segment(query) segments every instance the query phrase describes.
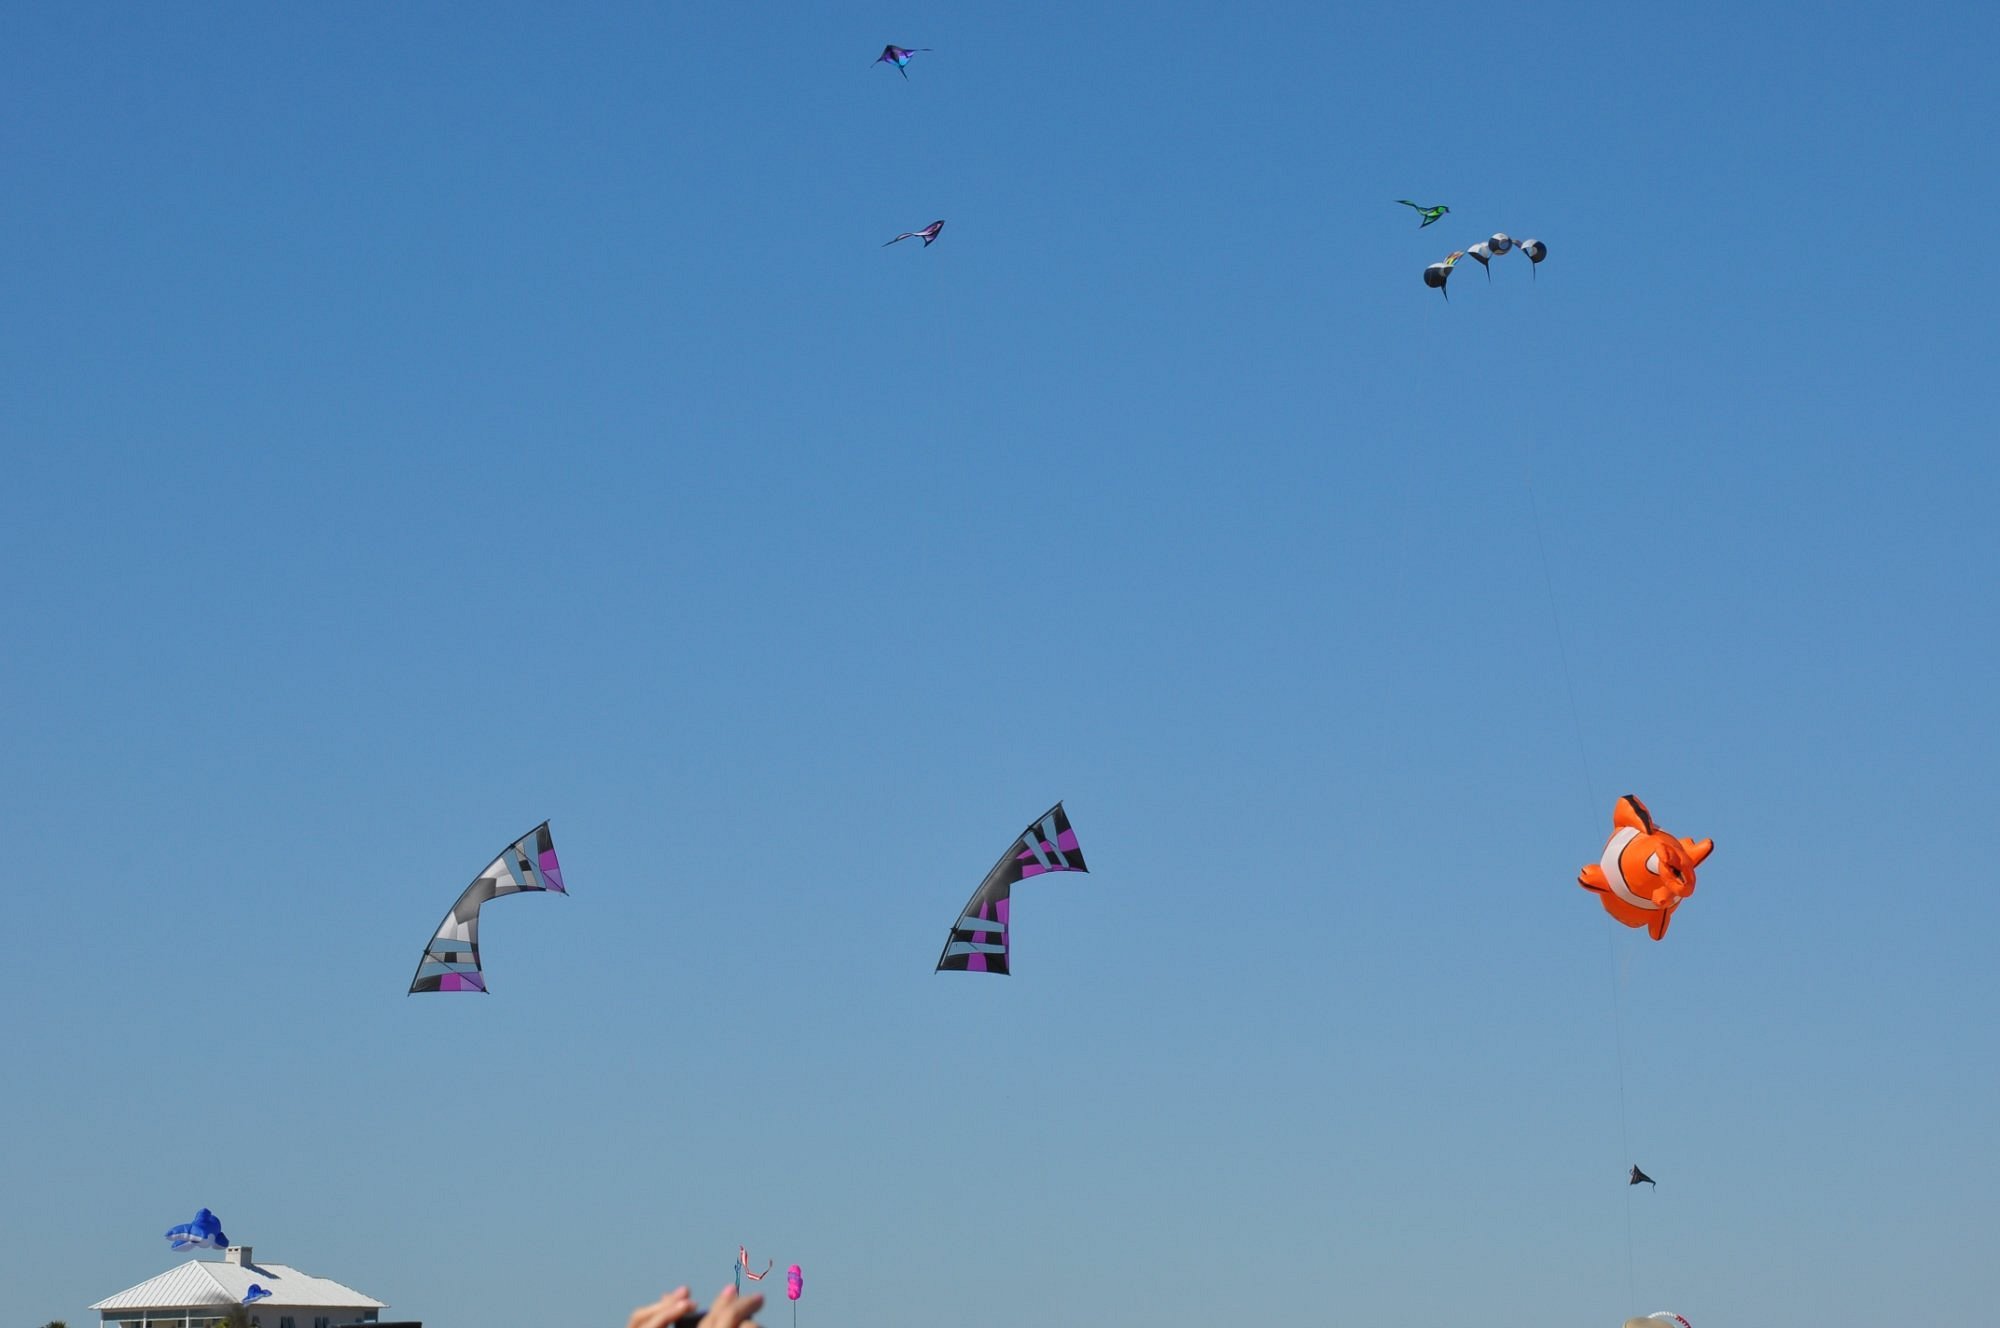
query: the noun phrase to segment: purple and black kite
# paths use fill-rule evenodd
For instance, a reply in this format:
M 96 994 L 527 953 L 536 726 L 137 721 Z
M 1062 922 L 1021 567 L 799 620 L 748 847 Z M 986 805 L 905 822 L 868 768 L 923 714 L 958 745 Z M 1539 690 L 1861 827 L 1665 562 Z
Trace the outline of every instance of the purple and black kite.
M 435 932 L 424 954 L 408 992 L 463 991 L 487 992 L 480 965 L 478 939 L 479 910 L 486 901 L 499 896 L 528 891 L 566 892 L 547 821 L 508 846 L 463 892 Z
M 904 48 L 890 43 L 874 63 L 892 63 L 907 81 L 907 66 L 913 53 L 929 53 L 933 48 Z
M 941 219 L 915 232 L 903 233 L 884 243 L 884 247 L 909 238 L 921 238 L 926 248 L 937 239 L 945 222 Z
M 1027 828 L 1005 851 L 978 887 L 952 928 L 936 969 L 1010 974 L 1008 935 L 1011 885 L 1026 878 L 1050 872 L 1088 872 L 1075 833 L 1060 802 Z

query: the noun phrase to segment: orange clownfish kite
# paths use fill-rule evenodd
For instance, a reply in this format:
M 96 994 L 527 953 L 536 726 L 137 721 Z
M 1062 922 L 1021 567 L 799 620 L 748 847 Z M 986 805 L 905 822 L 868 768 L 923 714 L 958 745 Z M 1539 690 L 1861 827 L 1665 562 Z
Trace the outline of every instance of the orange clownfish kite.
M 1659 829 L 1638 797 L 1629 794 L 1619 799 L 1614 811 L 1614 829 L 1599 862 L 1585 866 L 1579 876 L 1579 886 L 1597 893 L 1609 915 L 1630 928 L 1645 927 L 1654 940 L 1663 939 L 1675 907 L 1695 889 L 1695 868 L 1713 852 L 1713 840 L 1678 839 Z

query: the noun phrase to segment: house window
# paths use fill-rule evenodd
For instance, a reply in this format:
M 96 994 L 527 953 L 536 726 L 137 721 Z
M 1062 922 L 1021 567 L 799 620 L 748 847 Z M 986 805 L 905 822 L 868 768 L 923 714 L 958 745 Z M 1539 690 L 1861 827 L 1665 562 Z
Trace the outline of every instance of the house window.
M 280 1317 L 279 1328 L 295 1328 L 294 1318 L 288 1314 Z

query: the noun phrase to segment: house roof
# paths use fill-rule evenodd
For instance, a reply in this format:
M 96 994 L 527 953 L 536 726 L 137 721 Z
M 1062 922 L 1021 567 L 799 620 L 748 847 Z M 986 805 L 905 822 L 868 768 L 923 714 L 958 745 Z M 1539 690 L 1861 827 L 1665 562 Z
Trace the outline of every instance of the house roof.
M 242 1265 L 218 1261 L 193 1260 L 89 1306 L 98 1311 L 134 1309 L 224 1307 L 240 1303 L 253 1282 L 272 1292 L 270 1299 L 258 1301 L 258 1306 L 307 1308 L 382 1309 L 387 1305 L 336 1282 L 304 1273 L 285 1265 L 266 1263 Z

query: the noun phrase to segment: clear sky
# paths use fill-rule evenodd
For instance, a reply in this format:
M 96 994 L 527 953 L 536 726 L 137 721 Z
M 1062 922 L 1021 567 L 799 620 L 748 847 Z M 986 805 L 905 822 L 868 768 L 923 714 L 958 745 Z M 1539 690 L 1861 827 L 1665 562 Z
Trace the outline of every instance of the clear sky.
M 344 1281 L 437 1328 L 605 1328 L 679 1280 L 712 1294 L 738 1246 L 807 1269 L 801 1328 L 1277 1322 L 1599 1328 L 1666 1307 L 1705 1327 L 1975 1321 L 1990 1308 L 2000 1034 L 1996 1034 L 1996 331 L 1991 273 L 2000 22 L 1991 6 L 1103 4 L 839 5 L 11 5 L 0 11 L 1 782 L 12 880 L 0 943 L 6 1090 L 0 1097 L 0 1310 L 35 1325 L 173 1266 L 159 1233 L 206 1204 L 259 1256 Z M 1574 880 L 1631 790 L 1672 830 L 1719 844 L 1664 944 L 1613 926 Z M 949 921 L 1010 835 L 1062 797 L 1094 869 L 1016 892 L 1014 977 L 932 974 Z M 501 900 L 484 918 L 488 997 L 404 995 L 429 928 L 503 843 L 550 817 L 573 894 Z M 1546 241 L 1547 263 L 1463 264 L 1443 301 L 1420 269 L 1496 229 Z M 869 61 L 889 41 L 932 48 L 902 77 Z M 936 246 L 881 242 L 944 217 Z M 1424 231 L 1399 197 L 1453 208 Z

